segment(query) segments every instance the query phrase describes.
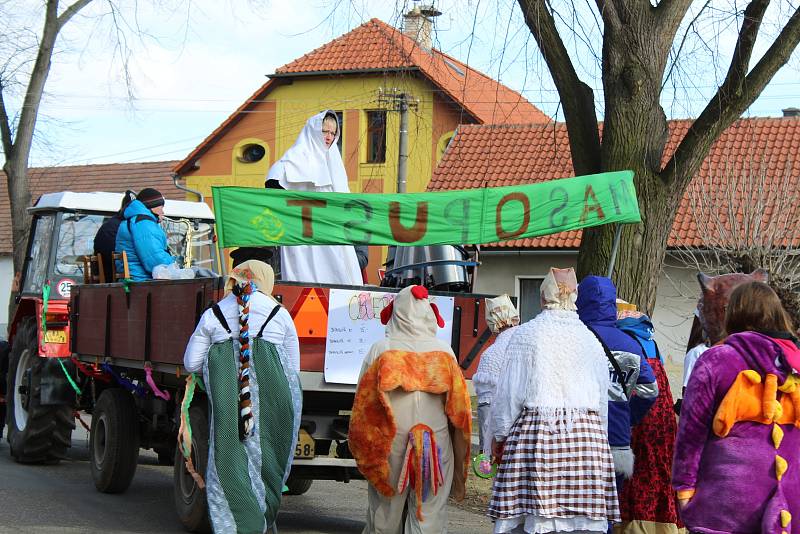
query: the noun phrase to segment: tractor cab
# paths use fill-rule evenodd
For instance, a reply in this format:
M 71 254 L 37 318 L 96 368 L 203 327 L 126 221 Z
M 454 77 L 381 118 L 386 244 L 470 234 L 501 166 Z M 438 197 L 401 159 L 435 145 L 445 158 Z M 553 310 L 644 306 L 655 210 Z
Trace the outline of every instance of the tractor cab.
M 87 273 L 88 259 L 92 257 L 94 237 L 105 220 L 117 213 L 123 198 L 121 193 L 99 192 L 82 193 L 59 192 L 43 194 L 34 206 L 28 209 L 33 215 L 26 257 L 20 282 L 19 305 L 9 329 L 12 338 L 20 320 L 29 316 L 41 317 L 44 301 L 49 301 L 47 309 L 48 322 L 52 314 L 55 324 L 68 322 L 66 316 L 54 317 L 62 307 L 65 313 L 72 286 L 96 281 Z M 206 203 L 170 200 L 166 200 L 161 224 L 167 235 L 170 253 L 182 262 L 181 267 L 198 267 L 221 273 L 221 264 L 217 252 L 213 213 Z M 61 334 L 55 328 L 45 334 L 52 339 L 42 340 L 43 347 L 49 342 L 59 342 Z M 105 282 L 113 281 L 109 275 Z
M 85 283 L 86 279 L 84 258 L 93 254 L 93 240 L 103 222 L 118 211 L 123 196 L 119 193 L 98 192 L 88 193 L 60 192 L 44 194 L 30 210 L 33 218 L 22 280 L 20 285 L 22 296 L 40 296 L 47 281 L 50 285 L 52 299 L 69 299 L 71 285 Z M 184 261 L 182 267 L 200 267 L 219 272 L 220 265 L 215 246 L 214 215 L 207 203 L 167 200 L 164 207 L 164 218 L 161 224 L 167 234 L 170 253 Z

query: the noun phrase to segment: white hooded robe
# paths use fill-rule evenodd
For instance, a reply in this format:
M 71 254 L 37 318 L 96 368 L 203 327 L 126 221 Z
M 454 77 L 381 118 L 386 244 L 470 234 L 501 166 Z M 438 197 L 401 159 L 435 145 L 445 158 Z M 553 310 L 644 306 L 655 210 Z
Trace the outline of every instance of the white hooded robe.
M 294 144 L 269 170 L 266 180 L 277 180 L 285 190 L 320 192 L 350 192 L 347 177 L 341 156 L 336 145 L 341 131 L 337 124 L 337 135 L 330 147 L 326 147 L 322 135 L 322 125 L 324 117 L 331 112 L 326 110 L 309 118 Z M 281 247 L 281 277 L 283 281 L 352 285 L 362 285 L 363 281 L 354 247 L 350 245 L 295 245 Z

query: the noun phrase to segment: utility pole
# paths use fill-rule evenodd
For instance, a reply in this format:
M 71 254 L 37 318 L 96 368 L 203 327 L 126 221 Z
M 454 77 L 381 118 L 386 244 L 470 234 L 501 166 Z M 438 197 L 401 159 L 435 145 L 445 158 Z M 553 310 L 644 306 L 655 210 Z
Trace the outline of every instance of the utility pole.
M 388 89 L 378 88 L 378 102 L 387 106 L 387 111 L 400 112 L 399 139 L 398 172 L 397 179 L 397 193 L 403 193 L 407 192 L 407 164 L 409 155 L 408 150 L 408 112 L 410 108 L 416 109 L 418 105 L 418 100 L 411 97 L 397 88 Z

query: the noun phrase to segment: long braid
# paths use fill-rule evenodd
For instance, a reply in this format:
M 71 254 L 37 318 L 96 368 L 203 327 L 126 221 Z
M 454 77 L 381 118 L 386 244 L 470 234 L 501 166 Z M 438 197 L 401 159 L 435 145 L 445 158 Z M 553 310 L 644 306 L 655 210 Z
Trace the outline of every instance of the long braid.
M 253 292 L 257 289 L 254 283 L 252 281 L 235 285 L 234 290 L 239 307 L 240 325 L 239 336 L 240 346 L 239 395 L 240 423 L 240 439 L 244 439 L 249 436 L 252 431 L 253 425 L 249 376 L 250 376 L 250 361 L 251 353 L 249 328 L 250 299 Z

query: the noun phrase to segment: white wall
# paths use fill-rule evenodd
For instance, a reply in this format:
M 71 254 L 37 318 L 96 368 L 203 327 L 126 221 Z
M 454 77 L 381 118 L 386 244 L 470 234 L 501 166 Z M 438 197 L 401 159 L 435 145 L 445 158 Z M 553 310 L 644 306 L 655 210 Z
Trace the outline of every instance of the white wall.
M 11 286 L 13 279 L 13 263 L 11 255 L 0 256 L 0 338 L 7 339 L 8 310 L 8 306 L 10 295 Z
M 696 304 L 699 297 L 699 286 L 696 280 L 697 271 L 687 268 L 672 258 L 668 256 L 658 284 L 656 306 L 652 317 L 656 332 L 656 339 L 664 357 L 674 395 L 679 395 L 682 372 L 682 362 Z M 515 281 L 518 276 L 545 276 L 550 267 L 566 268 L 576 266 L 577 253 L 573 251 L 562 253 L 532 251 L 510 252 L 488 252 L 484 251 L 481 256 L 481 265 L 478 270 L 475 291 L 479 293 L 494 294 L 506 293 L 519 297 Z M 625 295 L 618 296 L 625 300 Z

